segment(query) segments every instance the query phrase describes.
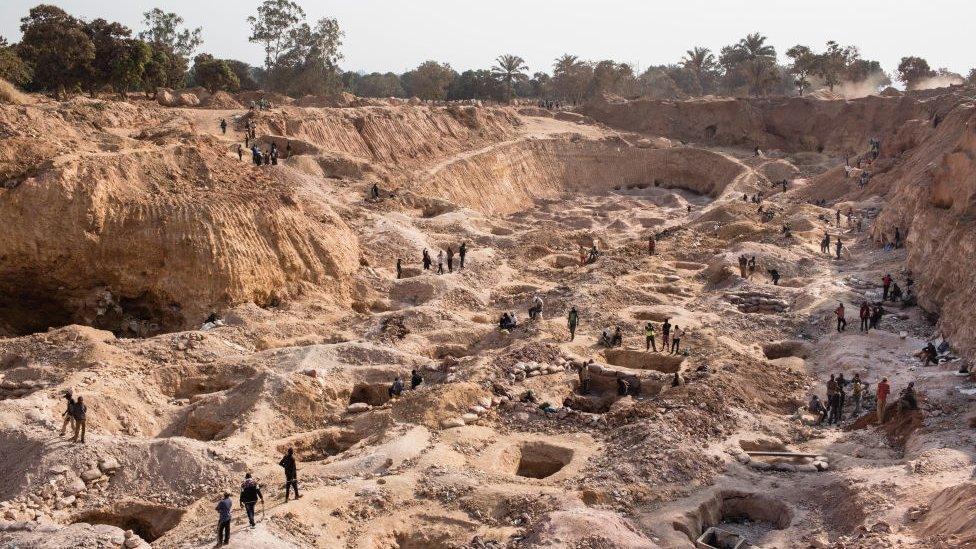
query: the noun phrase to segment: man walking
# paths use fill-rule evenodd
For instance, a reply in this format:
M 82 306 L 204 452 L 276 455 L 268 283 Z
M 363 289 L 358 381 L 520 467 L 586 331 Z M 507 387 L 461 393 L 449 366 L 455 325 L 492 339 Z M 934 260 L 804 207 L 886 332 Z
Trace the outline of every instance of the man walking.
M 288 448 L 287 453 L 278 464 L 284 469 L 286 479 L 285 486 L 286 491 L 285 502 L 288 502 L 290 493 L 293 488 L 296 500 L 300 498 L 298 491 L 297 478 L 297 468 L 296 461 L 293 454 L 293 448 Z
M 215 509 L 218 513 L 218 531 L 217 546 L 229 544 L 230 530 L 232 517 L 231 516 L 232 502 L 230 498 L 230 493 L 225 492 L 222 499 L 218 502 Z
M 256 504 L 259 499 L 263 504 L 263 495 L 257 483 L 252 477 L 252 473 L 246 473 L 245 478 L 241 485 L 241 490 L 239 498 L 239 502 L 245 509 L 251 528 L 255 528 L 254 509 Z
M 75 424 L 72 442 L 79 442 L 79 433 L 80 435 L 80 443 L 85 444 L 87 406 L 84 403 L 83 396 L 78 396 L 73 406 L 71 415 Z
M 893 280 L 890 274 L 885 274 L 882 279 L 883 285 L 883 301 L 887 301 L 889 296 L 890 287 Z
M 843 303 L 839 301 L 839 305 L 834 311 L 837 318 L 837 331 L 840 332 L 846 330 L 846 324 L 845 309 Z

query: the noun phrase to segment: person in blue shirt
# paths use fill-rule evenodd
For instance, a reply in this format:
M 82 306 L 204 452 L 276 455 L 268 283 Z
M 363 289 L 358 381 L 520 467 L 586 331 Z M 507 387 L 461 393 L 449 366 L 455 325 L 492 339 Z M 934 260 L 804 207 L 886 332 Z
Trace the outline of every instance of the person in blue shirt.
M 230 534 L 232 502 L 230 494 L 225 492 L 222 499 L 218 502 L 215 509 L 218 511 L 219 518 L 218 523 L 218 531 L 217 546 L 229 544 L 229 538 Z

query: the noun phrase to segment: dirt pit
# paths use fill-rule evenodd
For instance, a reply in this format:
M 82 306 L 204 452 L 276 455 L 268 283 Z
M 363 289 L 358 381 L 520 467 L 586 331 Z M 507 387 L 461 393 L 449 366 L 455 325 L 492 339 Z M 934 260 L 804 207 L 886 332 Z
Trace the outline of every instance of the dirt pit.
M 665 373 L 674 373 L 679 371 L 686 357 L 682 355 L 671 355 L 633 350 L 615 349 L 604 350 L 604 356 L 608 364 L 634 369 L 653 370 Z
M 673 524 L 674 529 L 681 532 L 693 543 L 709 528 L 715 526 L 725 530 L 744 535 L 751 545 L 761 545 L 763 537 L 770 532 L 790 527 L 793 517 L 793 510 L 781 501 L 760 494 L 728 490 L 721 490 L 687 513 Z
M 763 351 L 764 355 L 767 359 L 772 360 L 789 357 L 807 358 L 810 354 L 811 349 L 809 344 L 805 342 L 796 340 L 785 340 L 767 344 L 763 346 Z
M 522 477 L 540 479 L 547 478 L 557 473 L 570 462 L 573 456 L 572 450 L 542 442 L 523 443 L 520 449 L 515 475 Z
M 383 383 L 377 383 L 371 384 L 365 383 L 355 384 L 350 394 L 348 404 L 365 403 L 374 406 L 380 406 L 386 403 L 390 400 L 389 389 L 389 384 Z
M 283 454 L 287 452 L 288 448 L 293 448 L 297 459 L 302 462 L 320 461 L 344 452 L 366 437 L 355 430 L 334 428 L 328 428 L 291 437 L 286 441 L 279 444 L 277 449 L 279 453 Z
M 138 501 L 125 501 L 117 503 L 113 506 L 85 512 L 75 517 L 73 523 L 103 524 L 115 526 L 124 530 L 131 530 L 148 542 L 152 542 L 177 525 L 185 512 L 184 510 Z

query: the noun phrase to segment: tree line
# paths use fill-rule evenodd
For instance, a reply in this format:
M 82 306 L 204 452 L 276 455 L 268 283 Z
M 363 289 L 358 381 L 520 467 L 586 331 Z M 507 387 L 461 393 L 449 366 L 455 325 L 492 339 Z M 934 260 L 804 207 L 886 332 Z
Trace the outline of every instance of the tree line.
M 152 95 L 158 87 L 205 86 L 209 91 L 266 89 L 297 97 L 305 95 L 332 95 L 344 90 L 363 97 L 415 97 L 432 100 L 489 100 L 507 102 L 517 97 L 580 102 L 608 93 L 628 97 L 684 98 L 715 94 L 739 96 L 800 95 L 819 88 L 834 90 L 837 85 L 866 83 L 875 88 L 893 82 L 877 61 L 862 58 L 858 48 L 828 41 L 821 52 L 799 44 L 785 51 L 786 63 L 780 63 L 775 49 L 761 33 L 752 33 L 716 52 L 704 47 L 693 47 L 676 63 L 648 67 L 639 74 L 632 65 L 611 60 L 589 61 L 567 53 L 553 61 L 551 72 L 530 72 L 524 59 L 511 53 L 499 56 L 489 68 L 456 72 L 449 64 L 429 60 L 402 74 L 341 71 L 339 67 L 343 34 L 336 19 L 324 17 L 310 23 L 302 7 L 292 0 L 264 0 L 247 20 L 251 30 L 250 41 L 261 45 L 265 54 L 263 66 L 255 67 L 241 61 L 197 52 L 203 44 L 201 28 L 187 29 L 181 16 L 158 8 L 146 12 L 138 34 L 124 25 L 99 18 L 87 22 L 51 5 L 37 5 L 21 21 L 21 42 L 11 45 L 0 36 L 0 77 L 29 90 L 62 96 L 110 90 L 122 96 L 137 89 Z M 959 82 L 965 78 L 946 69 L 932 69 L 924 58 L 904 56 L 893 76 L 911 90 L 936 76 Z M 976 85 L 976 68 L 964 79 Z

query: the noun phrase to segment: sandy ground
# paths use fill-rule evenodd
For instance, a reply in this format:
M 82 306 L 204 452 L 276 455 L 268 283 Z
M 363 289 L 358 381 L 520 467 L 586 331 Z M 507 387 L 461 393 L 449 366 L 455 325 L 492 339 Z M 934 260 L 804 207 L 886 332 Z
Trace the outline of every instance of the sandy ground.
M 508 215 L 490 215 L 458 205 L 435 215 L 405 199 L 365 200 L 364 180 L 313 180 L 358 241 L 361 265 L 350 277 L 358 305 L 351 309 L 313 293 L 262 306 L 247 304 L 220 311 L 224 325 L 141 338 L 118 338 L 110 332 L 75 325 L 0 341 L 4 395 L 0 405 L 0 541 L 25 547 L 120 546 L 189 547 L 213 546 L 218 494 L 227 489 L 235 500 L 231 547 L 586 547 L 690 547 L 706 527 L 717 526 L 742 534 L 755 547 L 963 547 L 974 534 L 962 517 L 937 524 L 932 515 L 957 517 L 958 511 L 941 491 L 968 484 L 973 473 L 972 401 L 958 389 L 972 384 L 956 374 L 959 361 L 926 368 L 913 355 L 934 333 L 923 311 L 890 305 L 879 329 L 861 334 L 855 317 L 861 300 L 875 295 L 886 271 L 903 280 L 904 251 L 882 251 L 863 232 L 833 224 L 833 211 L 798 200 L 805 179 L 778 193 L 767 174 L 774 161 L 805 177 L 831 165 L 793 167 L 789 159 L 755 158 L 750 151 L 724 147 L 716 151 L 742 165 L 743 173 L 716 196 L 650 184 L 593 192 L 558 193 Z M 816 425 L 811 415 L 796 411 L 836 373 L 858 374 L 872 385 L 887 376 L 895 395 L 914 380 L 922 411 L 892 413 L 883 427 L 869 423 L 870 410 L 837 426 Z M 522 116 L 519 130 L 505 139 L 454 152 L 410 168 L 427 176 L 520 142 L 554 138 L 634 141 L 642 136 L 545 117 Z M 89 434 L 83 446 L 57 436 L 67 387 L 89 402 Z M 192 128 L 225 144 L 232 161 L 234 135 L 222 136 L 217 123 L 243 112 L 179 109 Z M 446 249 L 467 243 L 465 266 L 439 275 L 420 267 L 420 251 Z M 245 471 L 260 479 L 265 497 L 252 530 L 237 503 L 237 490 Z M 685 331 L 679 354 L 645 352 L 644 325 L 652 321 L 660 346 L 665 318 Z M 298 456 L 301 500 L 284 502 L 281 454 L 291 446 Z M 745 182 L 761 181 L 774 218 L 765 222 L 741 195 L 755 192 Z M 837 260 L 817 249 L 824 230 L 843 238 L 848 250 Z M 752 449 L 806 452 L 818 458 L 784 461 L 746 456 Z M 623 348 L 608 351 L 598 341 L 603 327 L 622 327 Z M 848 329 L 839 334 L 832 325 L 837 301 L 847 304 Z M 736 261 L 741 253 L 758 260 L 754 275 L 740 278 Z M 500 332 L 495 324 L 503 311 L 516 311 L 520 327 Z M 313 181 L 295 158 L 281 162 L 298 182 Z M 580 326 L 571 342 L 565 320 L 570 306 L 579 310 Z M 545 301 L 541 319 L 528 321 L 526 310 L 536 294 Z M 396 375 L 408 383 L 404 396 L 390 400 L 387 389 Z M 637 395 L 617 395 L 620 378 L 640 387 Z M 601 250 L 595 263 L 580 264 L 580 248 Z M 408 390 L 411 369 L 425 378 L 417 390 Z M 591 375 L 587 392 L 579 388 L 580 367 Z M 395 257 L 404 257 L 404 277 L 396 279 Z M 777 287 L 766 273 L 772 267 L 784 274 Z M 647 237 L 656 234 L 656 254 L 647 254 Z

